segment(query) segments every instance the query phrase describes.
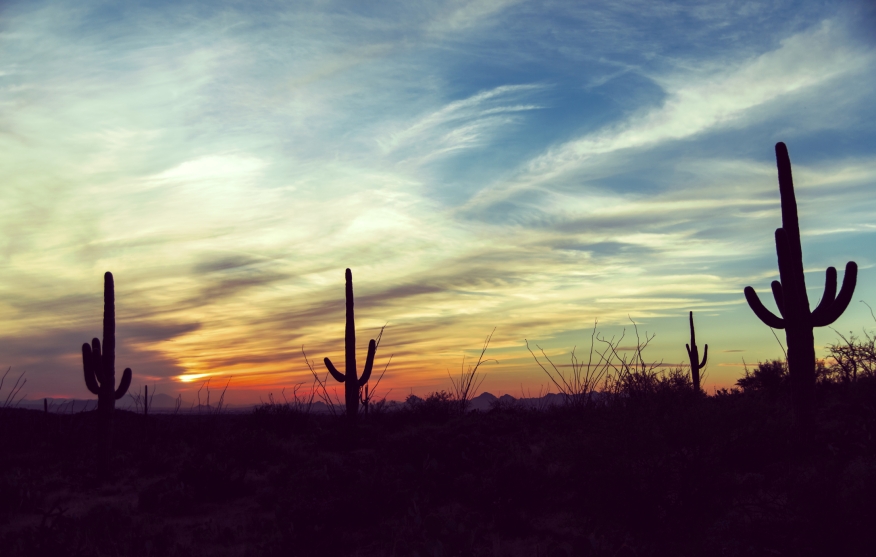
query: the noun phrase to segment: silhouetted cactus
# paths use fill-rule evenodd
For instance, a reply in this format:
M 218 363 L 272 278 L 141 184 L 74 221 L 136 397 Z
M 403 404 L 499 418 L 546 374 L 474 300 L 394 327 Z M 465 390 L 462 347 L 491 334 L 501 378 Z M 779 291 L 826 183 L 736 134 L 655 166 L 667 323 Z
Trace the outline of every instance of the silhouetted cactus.
M 784 143 L 778 142 L 775 147 L 777 162 L 782 214 L 782 227 L 776 230 L 775 235 L 780 281 L 773 281 L 771 286 L 776 304 L 782 317 L 778 317 L 764 307 L 753 288 L 749 286 L 744 289 L 745 296 L 752 310 L 768 327 L 786 330 L 787 354 L 793 408 L 798 435 L 807 438 L 813 427 L 814 409 L 815 368 L 816 364 L 813 329 L 832 324 L 844 312 L 851 300 L 856 283 L 857 265 L 854 261 L 847 262 L 842 287 L 837 297 L 837 273 L 834 267 L 826 269 L 826 281 L 823 296 L 815 310 L 811 311 L 805 285 L 799 225 L 789 155 Z
M 118 388 L 115 387 L 115 331 L 114 286 L 112 273 L 106 272 L 104 278 L 103 351 L 99 339 L 94 338 L 91 345 L 84 343 L 82 349 L 84 376 L 86 385 L 90 392 L 98 396 L 98 411 L 106 413 L 114 410 L 115 400 L 120 399 L 127 391 L 131 382 L 132 372 L 130 368 L 126 368 Z
M 691 376 L 694 390 L 700 392 L 700 372 L 705 366 L 707 362 L 708 344 L 705 344 L 705 347 L 702 361 L 699 361 L 698 347 L 696 346 L 694 324 L 692 311 L 689 312 L 690 330 L 690 344 L 686 346 L 690 362 Z
M 346 373 L 339 373 L 328 357 L 324 358 L 325 365 L 335 380 L 345 384 L 345 398 L 347 417 L 352 420 L 357 417 L 360 398 L 360 388 L 366 384 L 371 375 L 376 349 L 376 343 L 374 339 L 370 340 L 364 370 L 361 378 L 357 377 L 355 334 L 353 286 L 351 270 L 347 268 L 345 274 L 346 321 L 345 332 L 345 355 Z

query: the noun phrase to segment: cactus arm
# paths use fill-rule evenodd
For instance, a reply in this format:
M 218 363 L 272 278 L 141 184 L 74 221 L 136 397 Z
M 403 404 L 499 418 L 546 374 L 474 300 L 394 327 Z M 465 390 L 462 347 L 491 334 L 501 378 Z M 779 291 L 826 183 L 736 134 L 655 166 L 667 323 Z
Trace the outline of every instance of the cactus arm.
M 745 297 L 750 307 L 755 314 L 763 323 L 772 328 L 777 329 L 784 329 L 785 325 L 784 320 L 776 316 L 765 307 L 760 300 L 756 292 L 752 287 L 748 286 L 744 290 Z
M 705 344 L 704 349 L 704 353 L 702 361 L 699 365 L 700 368 L 702 368 L 706 365 L 708 352 L 708 344 Z
M 100 340 L 97 338 L 93 338 L 91 351 L 92 355 L 92 368 L 94 372 L 94 375 L 97 381 L 98 385 L 102 385 L 104 383 L 104 379 L 102 361 L 102 353 Z
M 338 372 L 328 357 L 324 358 L 324 363 L 330 373 L 335 380 L 344 384 L 345 380 L 345 374 Z
M 130 385 L 132 377 L 132 372 L 131 368 L 126 368 L 123 373 L 123 375 L 119 385 L 115 392 L 115 399 L 117 400 L 123 397 L 127 391 Z
M 689 345 L 687 344 L 685 345 L 686 347 L 689 359 L 693 359 L 692 355 L 691 354 L 691 350 Z
M 87 343 L 82 344 L 82 352 L 84 376 L 85 382 L 88 389 L 92 394 L 97 395 L 99 394 L 99 387 L 94 372 L 92 353 L 91 346 Z
M 365 366 L 361 377 L 358 381 L 358 386 L 362 386 L 366 384 L 370 377 L 372 372 L 373 364 L 376 351 L 376 344 L 373 338 L 369 343 Z
M 834 302 L 823 310 L 819 312 L 821 305 L 812 313 L 813 325 L 818 327 L 830 325 L 839 318 L 848 306 L 852 298 L 856 284 L 857 274 L 857 264 L 851 260 L 846 266 L 842 286 L 839 293 Z
M 836 298 L 837 282 L 837 273 L 835 267 L 828 267 L 826 271 L 826 277 L 824 291 L 821 299 L 817 307 L 812 312 L 813 318 L 815 319 L 817 315 L 827 310 L 827 308 L 833 304 Z
M 784 317 L 784 295 L 782 286 L 780 281 L 774 281 L 771 283 L 771 287 L 774 299 L 778 309 L 781 316 Z

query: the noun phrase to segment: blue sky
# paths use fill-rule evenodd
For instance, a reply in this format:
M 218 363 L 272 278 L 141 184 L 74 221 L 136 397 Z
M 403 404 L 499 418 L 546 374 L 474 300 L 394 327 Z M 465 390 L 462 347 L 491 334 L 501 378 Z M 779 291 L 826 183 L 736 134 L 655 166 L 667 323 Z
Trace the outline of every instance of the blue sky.
M 187 392 L 208 377 L 229 377 L 241 400 L 307 379 L 301 346 L 314 358 L 342 359 L 344 267 L 353 269 L 361 350 L 380 325 L 389 323 L 377 361 L 395 354 L 386 382 L 399 394 L 447 388 L 447 374 L 496 327 L 485 390 L 514 393 L 548 383 L 525 349 L 526 338 L 560 358 L 574 346 L 587 346 L 594 318 L 609 337 L 634 321 L 656 336 L 648 350 L 655 361 L 683 362 L 688 310 L 696 311 L 699 343 L 710 343 L 709 387 L 730 386 L 747 363 L 782 355 L 774 337 L 747 308 L 741 290 L 749 284 L 765 294 L 777 273 L 772 233 L 780 223 L 773 145 L 785 140 L 794 166 L 811 303 L 819 300 L 825 268 L 856 260 L 861 270 L 854 302 L 836 326 L 841 332 L 876 326 L 861 299 L 876 305 L 872 249 L 876 224 L 876 50 L 872 36 L 876 13 L 866 2 L 385 2 L 376 7 L 353 2 L 102 3 L 86 2 L 6 2 L 0 10 L 0 241 L 2 334 L 0 364 L 27 372 L 29 396 L 85 396 L 78 346 L 100 332 L 102 272 L 110 269 L 116 277 L 120 367 L 133 367 L 135 387 L 148 382 L 166 393 Z M 833 330 L 818 330 L 819 347 L 837 339 Z

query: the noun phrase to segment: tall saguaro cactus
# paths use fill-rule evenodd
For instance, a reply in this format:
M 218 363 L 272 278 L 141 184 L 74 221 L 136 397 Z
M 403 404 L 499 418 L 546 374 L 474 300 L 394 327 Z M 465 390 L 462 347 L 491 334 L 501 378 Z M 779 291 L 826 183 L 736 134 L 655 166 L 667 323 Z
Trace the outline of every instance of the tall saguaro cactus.
M 699 354 L 695 339 L 695 330 L 692 310 L 689 314 L 691 344 L 686 344 L 686 346 L 690 362 L 691 376 L 694 389 L 696 392 L 700 392 L 700 371 L 706 366 L 708 351 L 708 344 L 705 344 L 703 357 L 702 361 L 699 361 Z
M 346 373 L 341 373 L 337 370 L 328 357 L 324 358 L 324 363 L 330 373 L 335 380 L 345 384 L 345 394 L 346 412 L 349 419 L 354 420 L 357 416 L 360 397 L 360 388 L 366 384 L 371 375 L 376 349 L 375 339 L 370 340 L 364 369 L 361 378 L 357 377 L 355 332 L 353 287 L 351 270 L 347 268 L 345 274 L 346 323 L 345 330 L 345 353 Z
M 115 329 L 114 286 L 113 277 L 110 272 L 106 272 L 104 278 L 103 346 L 98 338 L 93 339 L 91 345 L 84 343 L 82 349 L 84 376 L 86 385 L 90 392 L 98 396 L 98 410 L 100 414 L 110 415 L 114 409 L 115 401 L 123 397 L 129 388 L 132 376 L 131 368 L 125 369 L 117 389 L 115 385 Z
M 814 327 L 828 326 L 838 319 L 850 302 L 856 285 L 857 265 L 854 261 L 847 262 L 841 290 L 837 296 L 837 273 L 834 267 L 826 269 L 826 281 L 821 301 L 811 312 L 805 284 L 799 226 L 789 155 L 784 143 L 778 142 L 775 147 L 777 162 L 782 215 L 782 227 L 777 229 L 775 234 L 780 280 L 772 282 L 772 292 L 781 317 L 775 315 L 765 308 L 752 287 L 746 287 L 744 293 L 749 305 L 756 315 L 770 328 L 786 330 L 787 356 L 791 387 L 792 403 L 798 435 L 805 438 L 811 433 L 814 417 L 815 360 L 814 337 L 813 333 Z

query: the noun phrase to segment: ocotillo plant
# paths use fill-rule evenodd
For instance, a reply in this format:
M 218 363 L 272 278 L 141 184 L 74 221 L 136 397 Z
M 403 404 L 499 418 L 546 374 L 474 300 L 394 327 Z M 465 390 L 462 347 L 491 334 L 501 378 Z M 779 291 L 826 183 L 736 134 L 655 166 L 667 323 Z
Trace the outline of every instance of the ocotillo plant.
M 103 350 L 99 339 L 94 338 L 91 345 L 84 343 L 82 349 L 84 376 L 86 385 L 90 392 L 98 396 L 98 411 L 102 413 L 111 413 L 115 405 L 115 400 L 120 399 L 126 393 L 131 382 L 132 372 L 130 368 L 125 369 L 118 388 L 115 387 L 115 327 L 114 286 L 113 277 L 110 272 L 105 272 L 104 280 Z
M 694 323 L 692 311 L 689 312 L 690 332 L 690 344 L 686 344 L 686 346 L 690 362 L 691 376 L 694 389 L 696 392 L 700 392 L 700 371 L 706 366 L 708 351 L 708 344 L 705 344 L 703 358 L 701 362 L 699 359 L 698 348 L 696 344 Z
M 805 285 L 799 225 L 789 155 L 784 143 L 778 142 L 775 148 L 777 161 L 782 217 L 782 227 L 777 229 L 775 234 L 780 280 L 772 282 L 772 292 L 781 317 L 775 315 L 765 308 L 752 287 L 746 287 L 744 293 L 750 307 L 765 324 L 774 329 L 785 329 L 786 333 L 788 368 L 790 377 L 792 402 L 798 436 L 802 440 L 810 434 L 813 425 L 814 411 L 815 368 L 816 364 L 813 328 L 831 325 L 844 312 L 851 300 L 856 283 L 857 265 L 854 261 L 847 262 L 841 290 L 837 296 L 837 273 L 834 267 L 826 269 L 826 281 L 823 296 L 817 307 L 811 311 Z
M 347 268 L 345 274 L 346 323 L 345 330 L 345 355 L 346 373 L 339 373 L 328 357 L 324 358 L 324 363 L 330 373 L 335 380 L 345 384 L 345 394 L 346 412 L 349 419 L 354 420 L 358 413 L 358 407 L 360 399 L 360 388 L 366 384 L 371 375 L 376 349 L 375 339 L 370 340 L 364 369 L 361 378 L 357 377 L 355 334 L 353 286 L 351 270 Z

